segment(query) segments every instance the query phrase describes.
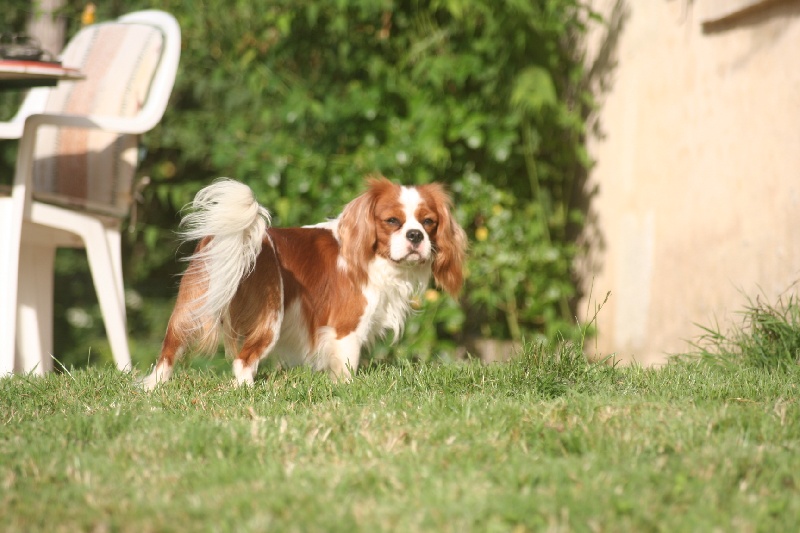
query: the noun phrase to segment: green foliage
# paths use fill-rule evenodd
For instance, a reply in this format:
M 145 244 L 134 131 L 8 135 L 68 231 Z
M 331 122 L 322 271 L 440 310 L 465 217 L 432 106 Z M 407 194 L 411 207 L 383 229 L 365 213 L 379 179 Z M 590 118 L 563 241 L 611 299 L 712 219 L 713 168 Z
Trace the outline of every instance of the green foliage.
M 334 215 L 362 189 L 363 176 L 378 172 L 401 183 L 444 182 L 456 200 L 458 218 L 471 238 L 469 274 L 460 304 L 428 293 L 400 345 L 377 347 L 377 357 L 428 357 L 451 353 L 464 338 L 477 335 L 516 339 L 535 336 L 576 338 L 573 304 L 576 294 L 571 265 L 577 250 L 572 241 L 581 224 L 582 180 L 590 163 L 583 144 L 584 118 L 593 104 L 585 84 L 581 38 L 594 14 L 579 0 L 438 0 L 425 5 L 406 0 L 369 0 L 328 2 L 305 0 L 177 2 L 177 0 L 98 3 L 98 20 L 143 7 L 156 7 L 174 13 L 184 33 L 181 66 L 171 106 L 161 125 L 145 137 L 147 155 L 140 172 L 151 181 L 142 191 L 127 249 L 127 278 L 151 306 L 169 305 L 175 268 L 174 234 L 178 211 L 203 186 L 221 175 L 246 181 L 274 215 L 275 225 L 307 224 Z M 74 32 L 82 4 L 72 1 L 63 11 Z M 161 335 L 163 325 L 155 331 L 136 331 L 138 338 Z
M 20 32 L 25 25 L 28 13 L 32 10 L 30 0 L 6 0 L 4 3 L 4 8 L 0 13 L 0 34 L 10 34 Z
M 781 370 L 797 366 L 800 361 L 800 303 L 794 294 L 788 293 L 778 298 L 777 302 L 772 304 L 757 297 L 755 301 L 749 299 L 742 312 L 742 322 L 724 333 L 719 326 L 710 327 L 701 326 L 705 332 L 694 345 L 697 351 L 690 355 L 709 361 L 725 364 L 739 365 L 743 363 L 761 368 Z

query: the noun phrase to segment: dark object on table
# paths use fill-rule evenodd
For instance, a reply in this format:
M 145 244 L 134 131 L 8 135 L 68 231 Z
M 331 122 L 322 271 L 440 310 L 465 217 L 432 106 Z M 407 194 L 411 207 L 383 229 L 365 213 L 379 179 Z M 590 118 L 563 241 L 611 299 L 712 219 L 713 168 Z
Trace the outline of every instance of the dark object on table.
M 21 34 L 13 34 L 5 33 L 0 35 L 0 59 L 27 60 L 35 61 L 40 60 L 46 55 L 49 56 L 41 47 L 38 41 L 32 37 Z

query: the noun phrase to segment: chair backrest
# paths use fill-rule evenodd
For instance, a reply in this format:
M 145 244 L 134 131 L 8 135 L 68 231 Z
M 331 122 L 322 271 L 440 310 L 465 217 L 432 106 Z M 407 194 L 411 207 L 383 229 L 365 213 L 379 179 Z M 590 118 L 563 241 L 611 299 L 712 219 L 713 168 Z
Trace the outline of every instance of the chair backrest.
M 65 66 L 79 68 L 87 78 L 77 82 L 62 82 L 48 93 L 44 113 L 114 117 L 134 117 L 144 112 L 154 114 L 151 120 L 153 126 L 162 116 L 174 82 L 180 48 L 180 31 L 173 17 L 161 11 L 145 11 L 132 14 L 112 22 L 102 23 L 82 28 L 66 46 L 60 59 Z M 138 159 L 138 136 L 91 129 L 42 126 L 37 137 L 33 175 L 33 197 L 39 200 L 120 217 L 128 213 L 132 200 L 132 187 Z M 162 101 L 149 102 L 153 97 Z

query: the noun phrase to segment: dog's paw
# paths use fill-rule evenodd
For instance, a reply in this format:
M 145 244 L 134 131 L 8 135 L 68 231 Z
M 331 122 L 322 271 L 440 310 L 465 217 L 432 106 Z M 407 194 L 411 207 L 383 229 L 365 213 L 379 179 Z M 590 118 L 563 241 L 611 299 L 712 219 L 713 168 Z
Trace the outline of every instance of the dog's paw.
M 159 363 L 150 374 L 136 381 L 136 384 L 143 389 L 147 391 L 152 391 L 160 384 L 168 381 L 172 373 L 172 367 L 173 366 Z

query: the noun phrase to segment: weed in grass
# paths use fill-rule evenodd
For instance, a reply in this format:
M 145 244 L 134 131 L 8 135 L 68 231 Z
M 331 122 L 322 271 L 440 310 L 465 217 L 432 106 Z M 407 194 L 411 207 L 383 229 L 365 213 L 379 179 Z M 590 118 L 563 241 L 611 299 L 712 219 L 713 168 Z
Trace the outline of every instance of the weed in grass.
M 724 333 L 717 323 L 714 327 L 699 326 L 705 333 L 692 345 L 697 351 L 689 355 L 708 361 L 727 365 L 742 363 L 765 369 L 784 369 L 797 365 L 800 360 L 800 302 L 795 294 L 787 293 L 779 297 L 776 303 L 771 304 L 758 297 L 754 301 L 750 298 L 741 313 L 742 317 L 741 324 L 733 326 L 729 331 Z

